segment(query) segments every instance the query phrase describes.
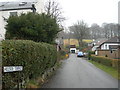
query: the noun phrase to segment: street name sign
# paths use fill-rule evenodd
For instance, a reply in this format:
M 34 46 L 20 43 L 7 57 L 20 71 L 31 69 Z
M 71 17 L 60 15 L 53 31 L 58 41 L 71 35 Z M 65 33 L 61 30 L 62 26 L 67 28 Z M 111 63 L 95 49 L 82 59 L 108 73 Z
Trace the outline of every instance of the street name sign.
M 22 71 L 23 70 L 23 66 L 5 66 L 4 68 L 4 72 L 9 72 Z

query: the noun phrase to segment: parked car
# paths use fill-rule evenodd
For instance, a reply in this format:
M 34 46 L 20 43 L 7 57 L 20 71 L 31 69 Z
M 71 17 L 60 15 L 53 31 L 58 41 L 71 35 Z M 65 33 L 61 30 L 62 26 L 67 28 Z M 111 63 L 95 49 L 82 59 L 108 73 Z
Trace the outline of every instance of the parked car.
M 81 51 L 77 53 L 77 57 L 84 57 L 84 53 Z

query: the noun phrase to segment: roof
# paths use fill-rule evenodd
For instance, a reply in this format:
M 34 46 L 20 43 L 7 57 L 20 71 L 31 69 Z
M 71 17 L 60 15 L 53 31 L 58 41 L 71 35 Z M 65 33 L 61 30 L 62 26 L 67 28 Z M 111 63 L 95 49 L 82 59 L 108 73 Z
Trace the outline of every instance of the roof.
M 112 49 L 118 49 L 119 45 L 110 45 L 109 48 Z
M 107 40 L 106 38 L 101 38 L 97 39 L 91 43 L 96 43 L 100 41 Z
M 99 41 L 95 44 L 98 46 L 99 46 L 107 40 L 102 40 L 100 41 Z
M 120 37 L 115 37 L 111 38 L 105 42 L 103 43 L 120 43 Z
M 98 38 L 100 39 L 97 39 L 91 43 L 94 44 L 92 45 L 99 46 L 103 43 L 109 39 L 103 38 Z
M 0 2 L 0 11 L 5 11 L 14 10 L 27 9 L 32 9 L 33 8 L 32 5 L 36 2 Z
M 70 48 L 76 48 L 76 46 L 74 45 L 70 45 Z
M 105 43 L 118 43 L 116 44 L 120 43 L 120 37 L 114 37 L 102 43 L 100 46 L 104 44 Z

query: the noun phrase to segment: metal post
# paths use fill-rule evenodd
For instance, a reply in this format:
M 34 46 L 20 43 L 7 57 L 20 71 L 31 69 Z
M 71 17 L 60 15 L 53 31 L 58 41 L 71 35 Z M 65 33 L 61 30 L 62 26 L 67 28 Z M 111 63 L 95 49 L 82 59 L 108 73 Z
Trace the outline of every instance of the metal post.
M 18 72 L 18 90 L 20 90 L 20 72 Z

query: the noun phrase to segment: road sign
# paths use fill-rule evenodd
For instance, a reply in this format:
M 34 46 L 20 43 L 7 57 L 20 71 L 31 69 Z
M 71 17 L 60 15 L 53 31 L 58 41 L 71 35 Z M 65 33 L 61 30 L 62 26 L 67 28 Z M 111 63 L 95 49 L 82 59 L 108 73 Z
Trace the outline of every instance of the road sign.
M 4 68 L 4 72 L 9 72 L 22 71 L 23 70 L 23 66 L 5 66 Z

